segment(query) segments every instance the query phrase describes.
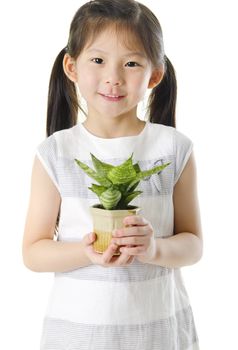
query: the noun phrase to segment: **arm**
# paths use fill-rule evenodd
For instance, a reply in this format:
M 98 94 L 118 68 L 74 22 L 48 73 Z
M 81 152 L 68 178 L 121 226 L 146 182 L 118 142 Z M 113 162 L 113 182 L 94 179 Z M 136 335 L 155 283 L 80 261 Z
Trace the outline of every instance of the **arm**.
M 150 263 L 162 266 L 174 268 L 180 267 L 193 264 L 200 260 L 203 248 L 201 223 L 197 190 L 196 165 L 193 153 L 192 153 L 181 175 L 174 188 L 173 200 L 174 204 L 174 235 L 168 238 L 156 238 L 156 256 Z
M 30 201 L 26 220 L 22 248 L 23 260 L 25 265 L 30 269 L 37 272 L 61 272 L 71 270 L 92 264 L 89 259 L 84 253 L 84 250 L 81 242 L 64 242 L 54 241 L 55 226 L 60 206 L 61 200 L 60 194 L 37 157 L 34 162 L 32 173 Z

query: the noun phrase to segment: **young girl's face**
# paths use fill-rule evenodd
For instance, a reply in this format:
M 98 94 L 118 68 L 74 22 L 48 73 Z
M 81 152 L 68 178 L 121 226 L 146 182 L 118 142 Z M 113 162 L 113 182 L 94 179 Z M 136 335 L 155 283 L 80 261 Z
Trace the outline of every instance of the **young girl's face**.
M 115 32 L 107 29 L 98 35 L 94 41 L 85 47 L 78 57 L 75 63 L 75 67 L 76 79 L 80 92 L 87 103 L 88 111 L 88 116 L 95 115 L 98 117 L 115 118 L 119 116 L 136 116 L 136 108 L 138 103 L 142 100 L 149 85 L 152 72 L 152 66 L 142 49 L 129 49 L 125 47 L 120 39 Z

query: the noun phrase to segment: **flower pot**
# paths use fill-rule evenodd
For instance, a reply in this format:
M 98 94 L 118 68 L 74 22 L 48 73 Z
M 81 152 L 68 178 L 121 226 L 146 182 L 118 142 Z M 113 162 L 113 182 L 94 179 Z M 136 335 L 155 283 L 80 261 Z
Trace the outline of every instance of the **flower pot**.
M 123 223 L 123 219 L 127 216 L 133 215 L 137 215 L 141 209 L 135 206 L 129 205 L 127 209 L 113 210 L 107 210 L 103 208 L 99 203 L 90 207 L 90 211 L 93 219 L 93 231 L 96 235 L 96 239 L 93 245 L 95 251 L 99 253 L 103 253 L 108 247 L 111 241 L 112 237 L 112 230 L 127 227 Z M 119 246 L 114 255 L 120 255 Z

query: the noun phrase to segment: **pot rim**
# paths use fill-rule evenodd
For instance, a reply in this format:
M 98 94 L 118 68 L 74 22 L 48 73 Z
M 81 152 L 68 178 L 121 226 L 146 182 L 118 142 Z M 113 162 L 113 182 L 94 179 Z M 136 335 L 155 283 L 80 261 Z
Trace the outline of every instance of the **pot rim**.
M 90 209 L 91 213 L 97 214 L 103 216 L 124 216 L 126 212 L 128 215 L 132 214 L 136 214 L 142 209 L 138 206 L 129 205 L 127 209 L 114 209 L 110 210 L 99 207 L 102 204 L 97 204 L 90 206 Z

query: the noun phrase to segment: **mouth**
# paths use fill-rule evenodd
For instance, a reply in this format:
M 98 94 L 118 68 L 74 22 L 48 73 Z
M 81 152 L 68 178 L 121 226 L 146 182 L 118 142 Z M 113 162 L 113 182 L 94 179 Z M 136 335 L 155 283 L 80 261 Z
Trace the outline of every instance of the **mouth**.
M 125 97 L 126 96 L 115 95 L 103 94 L 99 93 L 102 97 L 108 101 L 119 101 Z

